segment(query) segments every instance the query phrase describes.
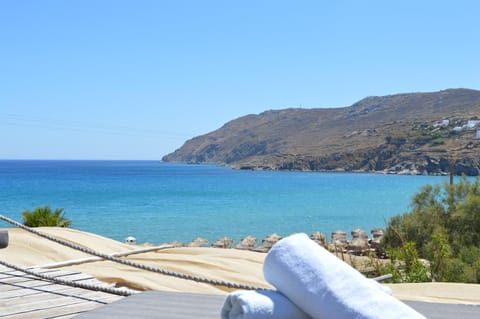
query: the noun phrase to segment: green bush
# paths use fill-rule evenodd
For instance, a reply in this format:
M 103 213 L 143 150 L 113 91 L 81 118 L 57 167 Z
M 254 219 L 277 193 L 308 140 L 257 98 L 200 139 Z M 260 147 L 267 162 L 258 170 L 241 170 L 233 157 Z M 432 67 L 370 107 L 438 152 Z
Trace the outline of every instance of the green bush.
M 433 139 L 430 143 L 433 147 L 434 146 L 444 145 L 445 143 L 445 139 L 443 138 L 437 138 Z
M 49 206 L 42 207 L 37 207 L 32 211 L 26 210 L 22 212 L 23 222 L 24 225 L 30 227 L 40 227 L 44 226 L 61 227 L 69 227 L 72 222 L 68 219 L 64 217 L 64 209 L 62 208 L 57 209 L 53 212 Z
M 407 135 L 404 133 L 399 133 L 393 136 L 391 135 L 386 136 L 385 140 L 387 144 L 401 145 L 406 143 L 408 139 Z
M 436 281 L 471 282 L 479 283 L 480 257 L 480 178 L 470 182 L 465 176 L 458 183 L 453 185 L 446 184 L 440 185 L 425 185 L 412 199 L 412 210 L 406 214 L 395 216 L 388 222 L 386 233 L 383 242 L 387 251 L 394 251 L 400 249 L 413 249 L 418 253 L 418 257 L 427 259 L 430 263 L 430 274 L 432 279 Z M 410 242 L 413 247 L 406 247 Z M 409 256 L 400 256 L 406 258 Z

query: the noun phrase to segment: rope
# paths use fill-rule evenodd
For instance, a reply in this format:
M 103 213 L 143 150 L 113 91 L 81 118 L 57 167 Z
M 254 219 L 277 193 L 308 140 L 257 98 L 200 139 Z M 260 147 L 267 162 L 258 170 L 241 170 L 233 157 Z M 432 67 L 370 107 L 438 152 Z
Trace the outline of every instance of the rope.
M 122 264 L 136 268 L 152 272 L 159 273 L 163 275 L 175 277 L 187 280 L 209 284 L 216 286 L 221 286 L 234 289 L 253 290 L 260 290 L 268 288 L 259 287 L 220 280 L 211 279 L 189 274 L 180 273 L 159 268 L 111 256 L 110 255 L 98 252 L 89 248 L 83 247 L 75 244 L 55 237 L 26 226 L 2 215 L 0 215 L 0 219 L 15 226 L 47 239 L 76 250 L 99 257 L 103 259 Z
M 60 284 L 69 286 L 77 288 L 81 288 L 89 290 L 98 291 L 121 296 L 129 296 L 136 293 L 131 290 L 121 289 L 92 284 L 83 283 L 64 279 L 59 278 L 40 273 L 21 267 L 14 265 L 4 261 L 0 260 L 0 264 L 5 266 L 27 274 Z

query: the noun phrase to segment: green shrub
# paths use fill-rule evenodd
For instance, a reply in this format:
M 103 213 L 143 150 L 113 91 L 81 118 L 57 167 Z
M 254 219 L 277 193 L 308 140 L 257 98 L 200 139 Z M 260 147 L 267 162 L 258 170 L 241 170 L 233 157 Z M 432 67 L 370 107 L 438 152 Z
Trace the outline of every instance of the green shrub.
M 72 222 L 68 219 L 64 217 L 64 209 L 62 208 L 57 209 L 53 212 L 49 206 L 45 206 L 43 207 L 37 207 L 32 211 L 26 210 L 22 212 L 23 222 L 25 226 L 32 227 L 52 226 L 53 227 L 69 227 Z
M 472 282 L 480 283 L 480 179 L 478 178 L 473 182 L 464 177 L 457 184 L 452 185 L 447 184 L 439 185 L 425 185 L 412 199 L 412 210 L 405 214 L 392 217 L 388 223 L 383 242 L 387 251 L 392 252 L 391 258 L 405 258 L 404 262 L 408 265 L 408 255 L 399 255 L 396 250 L 401 249 L 409 251 L 412 247 L 404 247 L 411 244 L 418 253 L 418 257 L 428 259 L 431 265 L 431 278 L 437 281 Z M 417 278 L 422 279 L 422 275 Z M 411 278 L 415 278 L 414 274 Z
M 393 277 L 389 281 L 396 283 L 428 282 L 432 281 L 429 265 L 420 259 L 415 248 L 415 243 L 411 242 L 408 242 L 397 248 L 391 248 L 387 251 L 390 258 L 390 263 L 382 263 L 377 262 L 373 264 L 378 276 L 379 275 L 392 274 Z
M 433 147 L 434 146 L 444 145 L 445 143 L 445 139 L 443 138 L 437 138 L 433 139 L 430 143 Z
M 407 135 L 403 133 L 399 133 L 397 134 L 392 136 L 390 135 L 386 136 L 385 140 L 387 144 L 391 144 L 398 145 L 405 144 L 407 141 Z

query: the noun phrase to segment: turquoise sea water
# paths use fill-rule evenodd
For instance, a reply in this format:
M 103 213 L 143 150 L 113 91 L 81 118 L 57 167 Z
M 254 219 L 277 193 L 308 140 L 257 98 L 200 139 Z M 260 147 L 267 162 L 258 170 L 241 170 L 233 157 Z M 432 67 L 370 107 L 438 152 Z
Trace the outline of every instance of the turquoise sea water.
M 153 161 L 16 161 L 2 160 L 0 164 L 0 213 L 21 222 L 21 211 L 39 206 L 48 205 L 53 208 L 64 207 L 67 217 L 73 221 L 73 228 L 95 233 L 122 241 L 128 236 L 135 236 L 138 242 L 162 243 L 174 240 L 188 242 L 199 235 L 213 241 L 226 235 L 237 240 L 249 234 L 261 239 L 272 232 L 285 236 L 294 232 L 307 232 L 321 231 L 329 236 L 332 231 L 339 229 L 347 231 L 357 228 L 362 228 L 368 231 L 375 227 L 384 227 L 388 217 L 408 211 L 411 197 L 423 184 L 444 182 L 446 177 L 332 173 L 240 171 L 218 166 L 170 164 Z M 0 222 L 0 227 L 11 227 L 4 222 Z

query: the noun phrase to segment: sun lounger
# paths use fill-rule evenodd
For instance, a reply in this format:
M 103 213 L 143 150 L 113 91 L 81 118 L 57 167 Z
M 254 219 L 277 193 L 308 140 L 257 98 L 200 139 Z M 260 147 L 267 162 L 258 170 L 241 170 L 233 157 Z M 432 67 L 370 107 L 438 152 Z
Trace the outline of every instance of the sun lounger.
M 304 234 L 299 234 L 281 241 L 271 249 L 265 260 L 264 273 L 267 280 L 276 287 L 278 291 L 237 291 L 225 297 L 184 293 L 164 292 L 148 292 L 135 295 L 79 316 L 78 319 L 89 319 L 110 318 L 115 319 L 132 318 L 167 319 L 214 318 L 276 319 L 289 318 L 295 319 L 312 318 L 375 318 L 390 319 L 394 318 L 467 319 L 480 318 L 480 306 L 442 304 L 418 302 L 401 302 L 390 295 L 388 291 L 372 280 L 367 279 L 313 242 Z
M 154 291 L 148 291 L 131 296 L 82 314 L 74 318 L 77 319 L 129 319 L 133 318 L 140 319 L 213 319 L 220 318 L 220 310 L 225 298 L 224 296 L 194 294 L 186 293 Z M 476 319 L 480 318 L 480 306 L 468 305 L 431 303 L 421 302 L 405 301 L 405 303 L 410 306 L 430 319 Z

